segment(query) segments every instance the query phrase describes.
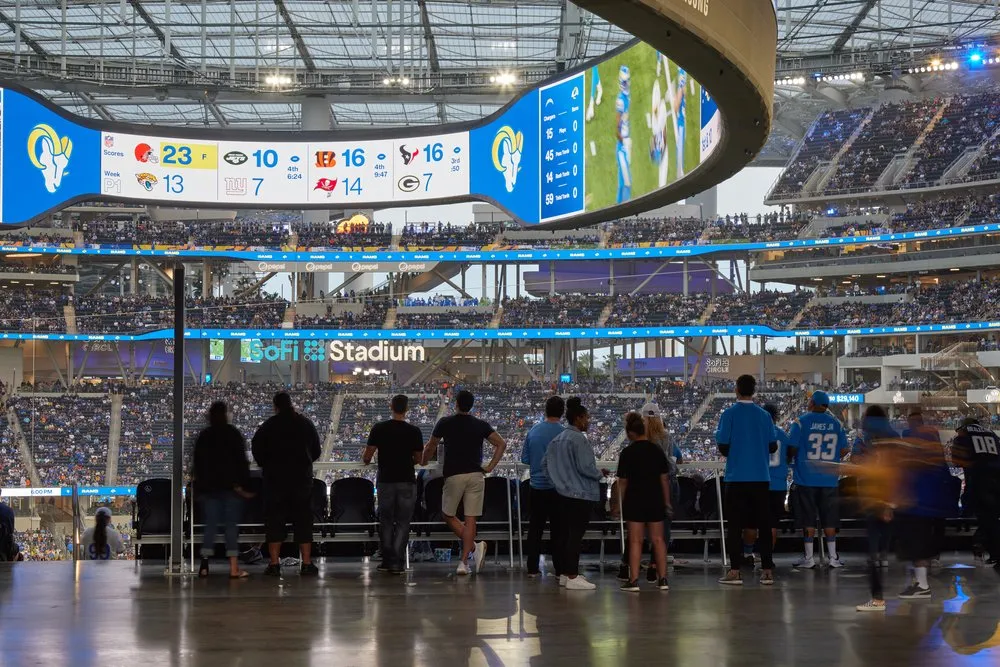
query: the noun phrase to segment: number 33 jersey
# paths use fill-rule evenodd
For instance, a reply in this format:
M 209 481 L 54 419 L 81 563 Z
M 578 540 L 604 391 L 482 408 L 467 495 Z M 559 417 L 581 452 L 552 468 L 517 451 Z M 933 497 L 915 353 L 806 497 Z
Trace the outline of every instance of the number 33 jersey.
M 816 464 L 823 463 L 839 463 L 843 452 L 847 449 L 847 436 L 839 420 L 828 412 L 809 412 L 800 416 L 792 426 L 789 435 L 791 442 L 790 446 L 797 448 L 793 478 L 794 484 L 811 487 L 837 487 L 839 474 Z

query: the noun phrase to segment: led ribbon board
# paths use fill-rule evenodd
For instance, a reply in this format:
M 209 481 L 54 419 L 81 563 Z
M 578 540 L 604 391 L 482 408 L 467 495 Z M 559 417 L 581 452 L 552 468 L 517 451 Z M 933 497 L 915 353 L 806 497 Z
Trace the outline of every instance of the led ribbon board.
M 709 0 L 639 0 L 605 17 L 643 37 L 587 65 L 563 73 L 523 93 L 494 115 L 474 123 L 427 128 L 425 132 L 402 129 L 361 132 L 269 132 L 141 126 L 79 118 L 10 83 L 0 90 L 0 223 L 27 223 L 75 202 L 97 200 L 191 207 L 308 209 L 403 206 L 476 201 L 492 202 L 526 225 L 576 226 L 641 211 L 682 198 L 723 180 L 748 162 L 762 146 L 770 126 L 776 29 L 773 7 L 765 0 L 743 1 Z M 765 61 L 771 72 L 763 79 L 753 75 Z M 578 3 L 602 14 L 601 2 Z M 714 81 L 707 89 L 700 84 L 702 74 Z

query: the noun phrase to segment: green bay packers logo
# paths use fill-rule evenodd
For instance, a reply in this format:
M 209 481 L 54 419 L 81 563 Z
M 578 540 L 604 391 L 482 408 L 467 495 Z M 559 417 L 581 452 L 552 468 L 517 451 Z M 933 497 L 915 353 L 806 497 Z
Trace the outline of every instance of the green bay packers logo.
M 68 173 L 67 168 L 73 148 L 72 141 L 67 137 L 60 137 L 51 125 L 43 124 L 37 124 L 29 134 L 27 142 L 27 150 L 30 161 L 42 174 L 45 186 L 49 193 L 55 193 L 61 185 L 62 178 Z
M 495 168 L 504 175 L 507 192 L 513 192 L 516 185 L 522 154 L 524 141 L 522 132 L 517 132 L 509 126 L 502 126 L 493 140 L 492 151 L 493 163 Z

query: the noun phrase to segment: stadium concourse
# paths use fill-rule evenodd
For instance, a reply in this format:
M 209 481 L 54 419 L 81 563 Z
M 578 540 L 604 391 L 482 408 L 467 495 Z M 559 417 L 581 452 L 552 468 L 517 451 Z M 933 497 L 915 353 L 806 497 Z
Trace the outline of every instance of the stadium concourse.
M 994 4 L 978 2 L 696 0 L 660 2 L 414 0 L 0 2 L 0 664 L 686 665 L 1000 665 L 1000 268 L 1000 56 Z

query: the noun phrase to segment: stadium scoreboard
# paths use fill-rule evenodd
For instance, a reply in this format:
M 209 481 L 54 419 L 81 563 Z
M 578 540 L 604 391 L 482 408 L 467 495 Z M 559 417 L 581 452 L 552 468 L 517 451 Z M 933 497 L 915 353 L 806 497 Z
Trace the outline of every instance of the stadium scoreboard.
M 480 201 L 493 203 L 524 224 L 543 224 L 614 209 L 683 179 L 711 156 L 723 134 L 719 111 L 709 95 L 677 65 L 643 42 L 634 42 L 585 67 L 527 91 L 494 115 L 472 124 L 431 128 L 424 134 L 409 128 L 357 135 L 338 132 L 269 132 L 145 127 L 76 117 L 15 86 L 0 89 L 0 219 L 6 224 L 26 223 L 76 202 L 98 199 L 186 207 L 277 208 L 371 207 Z

